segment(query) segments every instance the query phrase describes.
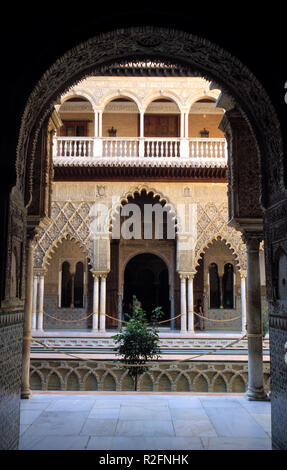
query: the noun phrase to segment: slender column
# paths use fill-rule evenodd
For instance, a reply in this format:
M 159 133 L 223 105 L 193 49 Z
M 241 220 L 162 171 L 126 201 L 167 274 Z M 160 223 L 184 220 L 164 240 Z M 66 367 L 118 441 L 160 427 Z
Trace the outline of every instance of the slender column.
M 61 308 L 62 304 L 62 270 L 60 270 L 58 274 L 58 308 Z
M 181 293 L 181 333 L 185 333 L 186 331 L 186 277 L 182 275 L 180 275 Z
M 242 318 L 242 333 L 244 334 L 246 331 L 246 320 L 247 322 L 246 315 L 246 276 L 244 272 L 244 275 L 241 276 L 241 300 Z
M 122 296 L 120 292 L 118 295 L 118 317 L 119 321 L 118 323 L 118 327 L 121 327 L 122 325 L 123 315 L 122 300 Z
M 144 157 L 144 111 L 140 111 L 140 133 L 139 138 L 140 136 L 139 143 L 139 157 Z
M 171 295 L 170 300 L 171 317 L 172 319 L 170 323 L 171 330 L 174 330 L 175 328 L 175 322 L 174 318 L 175 314 L 174 303 L 174 295 Z M 175 289 L 172 289 L 172 293 L 174 290 Z
M 188 129 L 189 117 L 189 113 L 187 113 L 189 112 L 185 113 L 185 138 L 188 138 Z
M 39 288 L 38 307 L 38 330 L 43 331 L 43 323 L 44 303 L 44 275 L 40 275 L 39 278 Z
M 95 111 L 94 114 L 94 137 L 98 137 L 98 120 L 99 122 L 98 115 L 98 111 Z
M 243 237 L 247 250 L 247 298 L 246 307 L 247 321 L 248 343 L 248 387 L 246 395 L 249 400 L 265 400 L 267 396 L 264 390 L 263 379 L 263 357 L 262 334 L 261 305 L 261 290 L 260 281 L 259 258 L 259 244 L 262 239 L 259 234 L 247 233 Z
M 182 111 L 180 115 L 180 137 L 183 138 L 185 137 L 184 132 L 185 134 L 185 113 Z
M 190 275 L 188 278 L 188 324 L 188 331 L 194 333 L 194 315 L 193 311 L 194 307 L 193 294 L 193 275 Z
M 93 290 L 93 324 L 92 328 L 94 331 L 98 331 L 99 302 L 99 276 L 94 274 L 93 275 L 94 279 Z
M 98 116 L 98 124 L 99 132 L 98 136 L 101 137 L 102 137 L 102 118 L 103 112 L 101 111 L 99 111 Z
M 30 390 L 30 349 L 31 327 L 32 314 L 33 292 L 33 258 L 35 242 L 32 238 L 28 239 L 27 266 L 26 288 L 25 305 L 25 312 L 23 330 L 23 336 L 22 359 L 23 359 L 22 366 L 22 375 L 21 394 L 21 398 L 26 399 L 30 398 L 32 394 Z
M 105 330 L 106 316 L 105 318 L 106 310 L 106 275 L 101 275 L 100 290 L 100 331 L 104 332 Z
M 38 280 L 38 276 L 36 275 L 34 275 L 33 280 L 33 290 L 32 309 L 32 321 L 31 326 L 32 330 L 34 330 L 36 329 L 37 321 L 37 296 Z
M 74 308 L 74 293 L 75 277 L 75 273 L 72 273 L 71 276 L 71 303 L 70 307 L 73 308 Z

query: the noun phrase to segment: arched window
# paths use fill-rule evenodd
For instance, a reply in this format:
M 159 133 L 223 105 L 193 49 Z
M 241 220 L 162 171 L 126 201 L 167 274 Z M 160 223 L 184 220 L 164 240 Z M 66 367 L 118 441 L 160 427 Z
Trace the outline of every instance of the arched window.
M 70 272 L 70 265 L 66 260 L 62 265 L 62 282 L 61 303 L 61 307 L 64 308 L 70 308 L 72 300 L 72 278 Z
M 220 308 L 220 282 L 218 272 L 218 268 L 216 263 L 211 263 L 209 267 L 209 276 L 210 298 L 210 308 Z
M 69 262 L 65 261 L 62 265 L 62 283 L 61 308 L 83 308 L 84 279 L 84 267 L 82 262 L 78 262 L 76 265 L 76 270 L 74 276 L 70 272 L 70 266 Z
M 233 266 L 231 263 L 227 263 L 224 267 L 224 272 L 222 282 L 222 291 L 223 307 L 227 309 L 231 309 L 234 308 L 234 273 Z
M 83 293 L 84 273 L 84 267 L 82 262 L 78 262 L 76 265 L 76 269 L 74 283 L 74 304 L 75 308 L 83 308 Z

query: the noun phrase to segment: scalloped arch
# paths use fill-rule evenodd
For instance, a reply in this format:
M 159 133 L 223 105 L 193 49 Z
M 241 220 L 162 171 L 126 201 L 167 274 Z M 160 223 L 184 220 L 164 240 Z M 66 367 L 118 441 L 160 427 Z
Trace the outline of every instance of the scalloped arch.
M 244 271 L 246 268 L 246 255 L 242 256 L 242 254 L 238 253 L 237 247 L 233 245 L 231 240 L 228 239 L 228 237 L 225 237 L 220 234 L 214 234 L 208 241 L 201 246 L 199 250 L 195 259 L 195 268 L 199 265 L 199 261 L 202 256 L 207 249 L 212 245 L 213 241 L 217 241 L 219 239 L 226 244 L 226 245 L 230 250 L 235 259 L 236 263 L 236 267 L 240 270 L 238 271 Z M 243 243 L 242 241 L 242 245 L 244 245 Z
M 90 264 L 90 260 L 88 251 L 85 244 L 77 237 L 77 235 L 72 234 L 68 231 L 66 231 L 66 232 L 59 235 L 58 238 L 53 241 L 44 256 L 42 266 L 43 268 L 47 268 L 50 264 L 50 260 L 52 259 L 53 255 L 61 243 L 62 244 L 64 240 L 69 240 L 74 242 L 80 247 L 81 251 L 87 255 L 88 264 Z
M 134 199 L 136 194 L 141 195 L 144 191 L 148 194 L 153 194 L 153 198 L 159 197 L 159 202 L 165 202 L 165 207 L 169 208 L 172 215 L 172 220 L 174 221 L 176 229 L 180 227 L 180 222 L 175 210 L 175 204 L 171 203 L 169 199 L 156 189 L 143 184 L 141 184 L 132 188 L 124 193 L 114 205 L 109 209 L 107 218 L 107 222 L 106 227 L 107 231 L 112 230 L 113 226 L 113 222 L 118 214 L 120 210 L 123 206 L 123 203 L 128 203 L 128 198 Z

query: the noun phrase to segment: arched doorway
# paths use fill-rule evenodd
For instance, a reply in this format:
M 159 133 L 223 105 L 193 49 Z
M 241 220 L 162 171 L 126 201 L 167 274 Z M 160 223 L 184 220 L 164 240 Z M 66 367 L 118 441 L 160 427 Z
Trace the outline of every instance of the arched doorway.
M 124 275 L 124 313 L 130 313 L 134 294 L 147 314 L 147 318 L 151 318 L 152 310 L 158 306 L 162 307 L 165 316 L 160 319 L 162 320 L 170 318 L 169 282 L 169 275 L 166 263 L 157 255 L 150 253 L 145 253 L 134 256 L 127 264 Z
M 38 210 L 37 201 L 42 202 L 48 196 L 45 192 L 49 186 L 49 181 L 42 189 L 43 198 L 38 197 L 39 187 L 33 188 L 33 182 L 41 181 L 38 170 L 42 161 L 42 154 L 37 144 L 45 135 L 46 120 L 53 110 L 53 104 L 62 92 L 85 75 L 106 63 L 110 65 L 119 59 L 126 60 L 152 56 L 169 61 L 174 58 L 193 72 L 198 71 L 217 81 L 234 99 L 247 118 L 257 139 L 262 164 L 260 170 L 262 189 L 262 201 L 265 208 L 267 249 L 269 289 L 268 293 L 270 302 L 274 301 L 271 269 L 273 249 L 272 242 L 279 244 L 283 240 L 275 237 L 281 232 L 275 225 L 279 219 L 277 209 L 284 220 L 284 209 L 286 214 L 286 206 L 283 200 L 284 184 L 283 178 L 284 168 L 280 126 L 268 97 L 260 84 L 245 66 L 223 50 L 204 40 L 180 32 L 147 28 L 139 31 L 133 28 L 129 33 L 125 30 L 97 38 L 95 45 L 91 39 L 84 47 L 75 48 L 73 57 L 71 52 L 52 66 L 32 92 L 24 113 L 18 146 L 17 175 L 17 191 L 29 211 L 29 215 L 40 214 L 40 218 L 47 215 L 42 207 Z M 274 315 L 272 344 L 274 349 L 278 348 L 275 357 L 279 355 L 279 344 L 276 340 L 286 327 L 278 316 L 279 306 L 272 306 Z M 279 367 L 279 361 L 274 360 L 275 380 Z M 280 343 L 280 356 L 284 351 L 283 339 Z M 271 206 L 279 201 L 282 204 L 279 209 Z M 107 51 L 104 60 L 102 50 Z M 274 380 L 273 387 L 280 386 Z M 276 396 L 272 402 L 277 406 Z M 5 272 L 9 272 L 10 265 L 8 260 L 8 268 Z M 282 447 L 283 438 L 278 440 Z M 29 335 L 25 333 L 25 342 Z M 39 222 L 36 218 L 35 226 Z M 26 228 L 25 222 L 22 227 Z

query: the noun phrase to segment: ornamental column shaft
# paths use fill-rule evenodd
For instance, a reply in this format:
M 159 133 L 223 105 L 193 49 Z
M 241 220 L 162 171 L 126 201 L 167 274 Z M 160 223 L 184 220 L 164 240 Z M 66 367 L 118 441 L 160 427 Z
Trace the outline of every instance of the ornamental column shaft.
M 34 248 L 35 244 L 34 240 L 30 238 L 28 241 L 27 266 L 26 290 L 25 301 L 25 312 L 23 330 L 23 336 L 22 359 L 23 359 L 22 366 L 22 376 L 21 393 L 21 397 L 26 399 L 31 397 L 30 384 L 30 349 L 31 327 L 32 314 L 33 294 L 33 260 Z
M 244 334 L 246 331 L 246 321 L 247 323 L 246 314 L 246 278 L 247 277 L 243 276 L 241 278 L 241 300 L 242 318 L 242 333 Z
M 100 331 L 104 332 L 105 331 L 106 317 L 105 318 L 106 310 L 106 276 L 104 275 L 101 276 L 100 289 Z
M 36 330 L 37 322 L 37 300 L 38 276 L 36 275 L 34 275 L 33 280 L 33 290 L 32 309 L 32 321 L 31 326 L 32 330 Z
M 39 288 L 38 307 L 38 330 L 43 331 L 43 323 L 44 303 L 44 275 L 40 275 L 39 278 Z
M 249 400 L 265 400 L 267 396 L 264 390 L 263 379 L 263 357 L 262 334 L 261 303 L 261 290 L 260 279 L 259 256 L 259 250 L 260 238 L 252 234 L 248 234 L 243 237 L 246 244 L 247 256 L 247 292 L 246 307 L 247 321 L 248 343 L 248 387 L 246 395 Z
M 180 276 L 181 292 L 181 333 L 185 333 L 186 331 L 186 279 L 184 276 Z
M 188 283 L 188 331 L 193 333 L 194 331 L 194 315 L 193 311 L 194 307 L 193 292 L 193 276 L 189 276 L 187 281 Z
M 93 293 L 93 322 L 92 327 L 94 331 L 98 331 L 98 327 L 99 307 L 99 276 L 97 275 L 92 275 L 94 276 Z

